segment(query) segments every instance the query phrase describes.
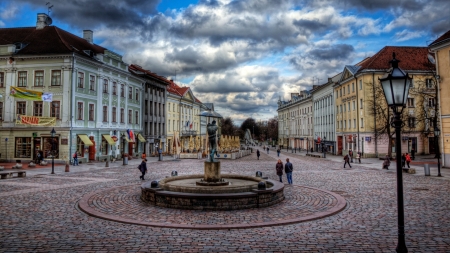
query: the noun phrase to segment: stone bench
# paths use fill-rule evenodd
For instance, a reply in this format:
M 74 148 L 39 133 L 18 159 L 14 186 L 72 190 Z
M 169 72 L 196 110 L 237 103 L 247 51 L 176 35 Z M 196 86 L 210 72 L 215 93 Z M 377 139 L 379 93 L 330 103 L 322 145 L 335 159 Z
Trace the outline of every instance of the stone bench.
M 1 172 L 0 173 L 0 178 L 3 179 L 13 178 L 14 174 L 17 174 L 17 177 L 26 177 L 26 172 L 24 171 L 3 171 Z
M 314 157 L 318 158 L 322 158 L 322 155 L 310 154 L 306 154 L 306 156 Z

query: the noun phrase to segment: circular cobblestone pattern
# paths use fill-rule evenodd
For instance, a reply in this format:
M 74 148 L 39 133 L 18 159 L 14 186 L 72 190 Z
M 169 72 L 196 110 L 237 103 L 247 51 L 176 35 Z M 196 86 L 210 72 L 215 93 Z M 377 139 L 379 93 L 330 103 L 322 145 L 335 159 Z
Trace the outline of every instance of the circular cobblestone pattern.
M 141 225 L 176 228 L 203 229 L 218 229 L 245 228 L 280 225 L 295 223 L 317 219 L 332 215 L 344 209 L 346 205 L 345 199 L 338 194 L 310 187 L 290 186 L 285 187 L 285 200 L 277 205 L 265 208 L 257 208 L 246 210 L 220 211 L 183 210 L 157 207 L 146 203 L 140 200 L 140 188 L 135 185 L 118 187 L 89 194 L 83 197 L 79 203 L 79 207 L 88 214 L 100 218 L 121 222 Z

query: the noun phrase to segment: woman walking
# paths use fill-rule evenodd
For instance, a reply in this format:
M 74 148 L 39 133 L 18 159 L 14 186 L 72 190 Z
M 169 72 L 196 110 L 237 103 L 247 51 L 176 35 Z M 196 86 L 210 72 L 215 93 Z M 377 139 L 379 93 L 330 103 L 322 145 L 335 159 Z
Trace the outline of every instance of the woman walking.
M 146 159 L 142 159 L 142 161 L 138 168 L 139 168 L 140 172 L 141 170 L 142 175 L 140 177 L 141 180 L 145 180 L 144 177 L 147 171 L 147 167 L 146 163 L 147 161 Z
M 283 168 L 283 164 L 281 160 L 279 159 L 276 165 L 276 172 L 279 177 L 279 181 L 282 182 Z

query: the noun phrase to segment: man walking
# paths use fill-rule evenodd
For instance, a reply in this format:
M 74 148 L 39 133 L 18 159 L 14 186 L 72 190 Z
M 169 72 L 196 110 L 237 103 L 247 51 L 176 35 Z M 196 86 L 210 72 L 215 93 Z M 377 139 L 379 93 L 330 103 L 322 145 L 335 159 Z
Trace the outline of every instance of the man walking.
M 350 162 L 353 163 L 353 153 L 352 149 L 349 150 Z
M 267 154 L 269 154 L 269 147 L 267 147 Z
M 293 183 L 292 181 L 292 177 L 293 167 L 292 163 L 289 162 L 289 158 L 286 158 L 285 169 L 286 177 L 287 175 L 288 184 L 292 184 Z
M 280 154 L 280 149 L 278 147 L 277 151 L 277 155 L 279 158 Z
M 260 154 L 259 150 L 257 150 L 256 154 L 257 156 L 258 161 L 259 160 Z
M 349 162 L 349 155 L 348 154 L 343 157 L 345 158 L 343 158 L 345 162 L 344 163 L 344 169 L 346 166 L 347 163 L 350 167 L 351 169 L 351 166 Z

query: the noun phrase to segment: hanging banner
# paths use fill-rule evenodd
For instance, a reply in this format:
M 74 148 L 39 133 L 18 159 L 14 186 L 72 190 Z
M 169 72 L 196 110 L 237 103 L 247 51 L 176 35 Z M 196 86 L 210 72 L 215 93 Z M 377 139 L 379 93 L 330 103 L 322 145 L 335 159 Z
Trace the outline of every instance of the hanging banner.
M 56 118 L 54 117 L 43 117 L 31 116 L 21 115 L 17 115 L 16 120 L 16 124 L 19 125 L 26 125 L 45 126 L 55 126 L 56 120 Z
M 52 102 L 52 95 L 51 93 L 47 93 L 31 90 L 29 90 L 17 87 L 11 86 L 10 89 L 10 95 L 13 97 L 29 100 L 36 101 Z

